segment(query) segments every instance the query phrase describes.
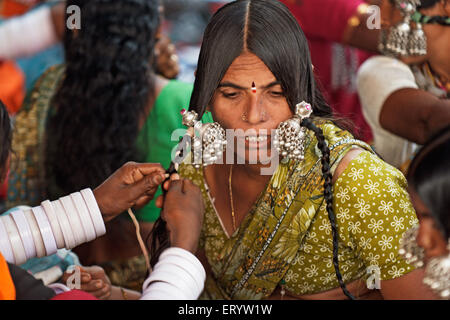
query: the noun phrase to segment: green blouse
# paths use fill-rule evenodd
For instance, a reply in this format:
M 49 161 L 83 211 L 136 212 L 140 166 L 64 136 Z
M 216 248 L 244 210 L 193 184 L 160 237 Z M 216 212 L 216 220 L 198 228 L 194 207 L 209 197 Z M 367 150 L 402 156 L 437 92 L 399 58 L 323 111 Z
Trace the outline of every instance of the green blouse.
M 145 123 L 138 136 L 137 143 L 139 150 L 144 156 L 143 162 L 157 163 L 161 163 L 165 169 L 170 165 L 172 149 L 178 144 L 177 136 L 172 142 L 171 136 L 173 131 L 182 127 L 182 118 L 180 111 L 184 108 L 188 108 L 193 85 L 175 80 L 171 80 L 161 91 L 157 98 L 153 107 Z M 153 200 L 143 208 L 137 211 L 137 218 L 141 221 L 154 222 L 159 216 L 160 209 L 155 206 L 155 200 L 162 192 L 160 187 Z
M 153 107 L 137 139 L 137 145 L 141 153 L 145 155 L 142 161 L 150 163 L 160 163 L 166 170 L 169 166 L 171 161 L 171 155 L 178 143 L 180 138 L 184 132 L 185 128 L 182 124 L 182 116 L 180 112 L 183 108 L 188 109 L 193 86 L 191 83 L 186 83 L 175 80 L 171 80 L 161 91 L 157 98 Z M 139 210 L 137 218 L 141 221 L 154 222 L 159 217 L 160 209 L 156 207 L 155 202 L 156 198 L 163 193 L 159 187 L 153 199 L 153 200 L 143 208 Z M 206 113 L 201 120 L 204 122 L 212 122 L 211 114 Z
M 267 298 L 279 283 L 284 283 L 286 289 L 296 295 L 314 294 L 339 287 L 332 261 L 333 248 L 331 227 L 325 207 L 320 179 L 320 152 L 317 148 L 317 142 L 310 132 L 304 162 L 280 163 L 266 189 L 234 234 L 228 237 L 213 204 L 201 169 L 196 169 L 188 163 L 181 166 L 180 174 L 190 179 L 202 189 L 206 209 L 200 244 L 204 249 L 213 273 L 208 278 L 201 298 L 212 299 L 254 299 Z M 345 283 L 367 278 L 375 270 L 370 266 L 378 266 L 380 280 L 394 279 L 414 270 L 398 254 L 400 238 L 405 231 L 418 222 L 406 189 L 406 180 L 398 170 L 381 160 L 364 144 L 355 140 L 347 133 L 328 123 L 322 126 L 334 158 L 333 170 L 348 150 L 357 145 L 365 147 L 364 151 L 351 161 L 334 184 L 333 191 L 333 205 L 338 224 L 340 270 Z

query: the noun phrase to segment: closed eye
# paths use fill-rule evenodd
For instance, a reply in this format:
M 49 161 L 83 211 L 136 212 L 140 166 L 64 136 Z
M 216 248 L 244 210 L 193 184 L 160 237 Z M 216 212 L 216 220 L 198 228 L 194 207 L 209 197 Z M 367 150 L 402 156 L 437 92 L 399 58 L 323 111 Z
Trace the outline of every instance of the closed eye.
M 272 96 L 279 97 L 284 97 L 284 93 L 281 91 L 270 91 L 270 93 Z
M 221 93 L 225 98 L 229 98 L 232 99 L 238 97 L 239 93 L 237 92 L 227 92 L 221 91 Z

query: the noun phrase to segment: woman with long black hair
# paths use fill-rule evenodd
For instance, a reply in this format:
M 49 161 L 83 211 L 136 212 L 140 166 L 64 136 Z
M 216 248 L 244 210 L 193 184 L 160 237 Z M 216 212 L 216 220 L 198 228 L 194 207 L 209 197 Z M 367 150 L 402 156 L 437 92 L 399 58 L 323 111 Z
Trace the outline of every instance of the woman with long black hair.
M 239 0 L 226 5 L 216 12 L 205 30 L 189 112 L 184 113 L 184 122 L 191 130 L 203 133 L 203 161 L 196 161 L 197 140 L 193 140 L 194 156 L 188 155 L 179 168 L 180 175 L 189 178 L 201 188 L 206 208 L 198 255 L 204 263 L 208 276 L 202 298 L 230 299 L 292 298 L 297 299 L 389 299 L 430 298 L 434 296 L 421 284 L 422 272 L 405 262 L 398 254 L 400 236 L 418 222 L 406 190 L 406 180 L 401 173 L 378 158 L 367 144 L 357 140 L 339 125 L 317 87 L 306 40 L 296 20 L 281 2 L 269 0 Z M 200 125 L 197 121 L 208 110 L 212 115 L 215 125 Z M 152 237 L 164 245 L 163 224 L 158 223 Z M 225 142 L 224 129 L 235 131 L 235 137 L 226 140 L 228 145 L 222 157 L 220 145 Z M 276 160 L 282 160 L 268 176 L 260 171 L 269 168 Z M 250 155 L 256 151 L 259 159 L 252 163 Z M 268 148 L 269 163 L 261 157 Z M 157 258 L 158 248 L 154 248 L 153 260 Z M 237 141 L 238 148 L 229 147 Z

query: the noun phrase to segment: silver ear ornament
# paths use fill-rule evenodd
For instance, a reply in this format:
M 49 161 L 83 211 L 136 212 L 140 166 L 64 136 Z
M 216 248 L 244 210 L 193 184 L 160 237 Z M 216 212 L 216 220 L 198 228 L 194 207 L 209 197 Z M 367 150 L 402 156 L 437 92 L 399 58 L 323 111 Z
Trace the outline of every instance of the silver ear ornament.
M 300 161 L 304 159 L 304 144 L 306 128 L 302 127 L 301 124 L 302 120 L 309 117 L 312 113 L 312 109 L 311 105 L 303 101 L 296 105 L 296 110 L 295 114 L 292 118 L 280 123 L 276 130 L 274 140 L 273 142 L 278 152 L 285 160 L 289 159 L 293 159 L 297 161 Z
M 399 254 L 405 259 L 407 263 L 414 265 L 416 268 L 420 268 L 424 266 L 424 249 L 419 246 L 416 241 L 417 236 L 419 227 L 419 225 L 415 225 L 404 233 L 400 241 L 400 245 Z
M 216 163 L 222 158 L 225 147 L 227 143 L 225 131 L 217 122 L 204 124 L 198 120 L 198 114 L 194 111 L 186 111 L 184 108 L 181 112 L 182 116 L 182 123 L 189 128 L 188 131 L 192 139 L 191 143 L 192 147 L 193 164 L 198 169 L 202 163 L 205 167 L 206 166 Z
M 425 269 L 425 273 L 424 277 L 423 282 L 430 287 L 433 292 L 443 299 L 450 299 L 450 253 L 440 257 L 431 258 Z M 450 240 L 449 238 L 447 248 L 450 252 Z
M 416 29 L 411 28 L 412 17 L 417 10 L 417 7 L 421 5 L 421 0 L 395 0 L 395 5 L 401 12 L 404 18 L 401 22 L 394 26 L 387 32 L 383 30 L 381 33 L 379 49 L 384 55 L 391 55 L 396 57 L 401 56 L 410 56 L 425 55 L 427 51 L 426 35 L 423 31 L 421 23 L 416 23 Z

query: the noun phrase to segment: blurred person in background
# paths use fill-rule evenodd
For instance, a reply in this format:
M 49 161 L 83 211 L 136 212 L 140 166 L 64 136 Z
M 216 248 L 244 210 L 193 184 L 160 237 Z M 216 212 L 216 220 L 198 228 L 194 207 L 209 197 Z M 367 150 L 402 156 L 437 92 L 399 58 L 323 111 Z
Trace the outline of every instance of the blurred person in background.
M 363 116 L 359 99 L 356 88 L 356 74 L 360 65 L 373 54 L 378 52 L 377 47 L 379 34 L 379 30 L 373 25 L 375 12 L 368 5 L 379 4 L 378 0 L 367 1 L 359 0 L 282 0 L 295 16 L 305 33 L 310 47 L 314 71 L 327 99 L 336 115 L 351 120 L 355 126 L 355 134 L 364 141 L 371 143 L 373 135 L 370 128 Z
M 450 126 L 447 126 L 429 139 L 417 154 L 411 163 L 407 175 L 410 193 L 420 224 L 409 232 L 405 233 L 403 241 L 402 252 L 406 259 L 421 267 L 425 266 L 425 275 L 424 282 L 442 299 L 450 299 L 450 191 L 450 172 L 449 168 L 450 158 Z
M 363 112 L 375 135 L 374 146 L 376 151 L 389 163 L 406 172 L 411 159 L 419 146 L 429 139 L 432 135 L 450 123 L 450 18 L 450 0 L 382 0 L 381 12 L 383 32 L 380 41 L 380 48 L 385 56 L 375 56 L 365 62 L 361 67 L 358 74 L 358 91 L 362 102 Z

